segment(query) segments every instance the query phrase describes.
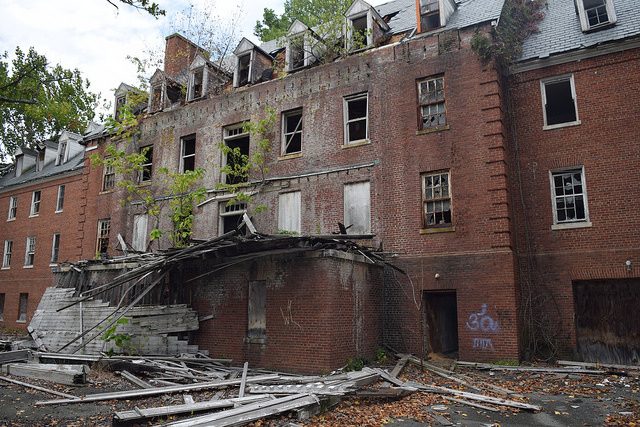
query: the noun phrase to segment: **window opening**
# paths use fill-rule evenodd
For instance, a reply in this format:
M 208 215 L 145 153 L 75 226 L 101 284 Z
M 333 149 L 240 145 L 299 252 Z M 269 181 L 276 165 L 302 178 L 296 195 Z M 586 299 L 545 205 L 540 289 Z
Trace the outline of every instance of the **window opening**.
M 606 24 L 610 22 L 610 20 L 607 8 L 607 0 L 583 0 L 585 12 L 586 14 L 589 27 L 595 27 L 601 25 Z
M 193 75 L 192 98 L 190 99 L 196 99 L 202 97 L 203 95 L 204 68 L 203 67 L 194 71 Z
M 65 186 L 66 185 L 60 185 L 58 188 L 57 198 L 56 203 L 56 212 L 62 212 L 64 207 Z
M 15 219 L 17 214 L 17 197 L 13 196 L 10 199 L 9 203 L 8 220 L 10 220 Z
M 36 238 L 32 236 L 31 237 L 27 237 L 26 243 L 25 256 L 25 261 L 24 265 L 27 267 L 35 265 L 34 264 L 35 252 Z
M 549 126 L 567 123 L 578 122 L 575 98 L 575 91 L 573 85 L 573 77 L 569 76 L 562 78 L 543 82 L 543 90 L 545 114 L 545 125 Z
M 148 216 L 147 214 L 139 214 L 134 216 L 133 227 L 133 231 L 132 246 L 134 250 L 142 252 L 146 251 L 147 247 L 147 238 Z
M 348 234 L 367 234 L 371 232 L 370 196 L 370 183 L 367 181 L 344 185 L 344 224 L 347 229 Z
M 123 108 L 126 103 L 126 95 L 121 95 L 123 96 L 118 96 L 116 99 L 116 107 L 114 119 L 117 121 L 120 120 Z
M 4 321 L 4 311 L 5 297 L 5 293 L 0 293 L 0 321 Z
M 302 132 L 302 108 L 294 111 L 283 113 L 282 125 L 283 125 L 282 133 L 283 137 L 283 148 L 282 150 L 283 154 L 289 154 L 301 152 Z
M 140 154 L 145 157 L 141 165 L 142 169 L 140 172 L 140 182 L 150 181 L 152 177 L 152 171 L 153 167 L 152 163 L 153 159 L 153 146 L 149 146 L 140 149 Z
M 290 69 L 293 70 L 304 67 L 305 65 L 305 52 L 304 35 L 299 35 L 291 38 L 289 43 L 290 55 Z
M 60 235 L 59 233 L 55 233 L 54 235 L 53 233 L 52 248 L 51 259 L 51 263 L 54 264 L 58 262 L 59 253 L 60 239 Z
M 247 335 L 249 339 L 262 339 L 266 338 L 266 281 L 250 281 L 248 289 L 248 328 Z
M 423 198 L 424 222 L 425 228 L 438 227 L 446 227 L 452 224 L 451 202 L 449 178 L 449 172 L 443 173 L 423 175 Z
M 427 129 L 440 127 L 446 125 L 445 95 L 444 94 L 444 77 L 438 77 L 418 82 L 418 87 L 421 117 L 421 125 L 422 129 Z
M 59 143 L 58 150 L 58 154 L 56 160 L 56 165 L 60 165 L 64 163 L 66 154 L 67 145 L 67 141 L 60 141 Z
M 251 58 L 251 53 L 246 53 L 248 54 L 243 55 L 238 58 L 239 67 L 238 74 L 238 85 L 243 86 L 249 83 L 249 79 Z
M 355 18 L 351 20 L 352 26 L 352 49 L 360 49 L 366 47 L 368 44 L 368 18 L 366 14 L 365 15 Z
M 115 185 L 115 169 L 114 165 L 108 163 L 108 158 L 103 167 L 103 182 L 102 191 L 107 191 L 113 189 Z
M 20 293 L 19 300 L 19 310 L 17 322 L 26 322 L 27 320 L 28 295 L 28 293 Z
M 345 126 L 346 144 L 368 139 L 368 95 L 367 93 L 345 98 Z
M 427 31 L 439 28 L 441 26 L 439 10 L 439 0 L 420 0 L 421 26 L 421 31 Z
M 2 268 L 10 268 L 12 252 L 13 248 L 13 241 L 11 240 L 5 240 L 4 243 L 4 250 L 3 257 Z
M 32 202 L 30 215 L 33 216 L 39 215 L 41 199 L 41 191 L 37 190 L 39 191 L 34 191 L 32 195 Z
M 247 210 L 247 203 L 237 203 L 229 205 L 226 203 L 221 203 L 219 207 L 220 223 L 220 234 L 224 234 L 234 230 L 238 227 L 242 220 L 242 216 Z
M 224 139 L 225 145 L 229 148 L 224 160 L 227 167 L 237 173 L 231 174 L 226 174 L 225 181 L 228 184 L 236 184 L 244 182 L 248 182 L 248 173 L 244 172 L 249 160 L 250 138 L 249 133 L 245 131 L 241 125 L 225 129 L 225 135 Z
M 583 221 L 587 221 L 588 217 L 586 195 L 586 189 L 584 183 L 584 172 L 582 168 L 571 170 L 552 173 L 553 187 L 553 198 L 556 223 L 566 223 Z
M 298 191 L 279 194 L 278 207 L 278 231 L 293 232 L 299 234 L 301 233 L 301 192 Z
M 97 249 L 96 251 L 98 255 L 102 256 L 107 254 L 109 247 L 110 222 L 110 219 L 104 219 L 98 221 L 98 228 Z
M 183 173 L 189 171 L 195 170 L 195 161 L 196 143 L 196 139 L 195 134 L 187 137 L 182 138 L 182 165 L 181 169 Z
M 152 86 L 152 98 L 151 111 L 157 111 L 161 109 L 162 109 L 162 85 L 161 84 Z

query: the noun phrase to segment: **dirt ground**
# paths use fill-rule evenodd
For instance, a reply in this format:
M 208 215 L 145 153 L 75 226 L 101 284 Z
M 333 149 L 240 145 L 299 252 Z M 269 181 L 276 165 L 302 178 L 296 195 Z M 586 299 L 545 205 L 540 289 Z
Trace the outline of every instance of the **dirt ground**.
M 335 407 L 306 421 L 301 421 L 290 415 L 258 421 L 252 425 L 259 427 L 293 425 L 318 426 L 380 426 L 409 427 L 431 425 L 492 426 L 567 426 L 640 425 L 640 380 L 637 376 L 605 375 L 547 374 L 477 370 L 457 367 L 456 373 L 468 375 L 476 384 L 484 382 L 509 389 L 525 397 L 513 399 L 542 406 L 543 411 L 534 413 L 501 407 L 495 412 L 458 404 L 433 393 L 416 393 L 400 399 L 382 399 L 347 397 Z M 150 398 L 67 405 L 35 406 L 36 401 L 57 399 L 55 396 L 0 381 L 0 426 L 110 426 L 114 411 L 120 410 L 179 404 L 184 402 L 182 394 L 166 395 Z M 65 386 L 33 379 L 14 378 L 63 392 L 79 396 L 89 394 L 134 389 L 135 387 L 111 372 L 92 369 L 89 375 L 90 384 L 83 386 Z M 460 389 L 457 384 L 427 372 L 422 372 L 417 366 L 407 365 L 399 379 Z M 196 402 L 212 399 L 216 391 L 190 392 Z M 217 394 L 216 398 L 237 397 L 237 389 L 229 389 L 224 396 Z

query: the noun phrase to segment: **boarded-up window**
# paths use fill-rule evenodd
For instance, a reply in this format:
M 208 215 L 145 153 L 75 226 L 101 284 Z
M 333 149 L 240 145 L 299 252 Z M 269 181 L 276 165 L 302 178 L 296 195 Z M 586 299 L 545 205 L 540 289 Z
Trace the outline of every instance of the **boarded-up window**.
M 19 313 L 17 321 L 20 322 L 26 322 L 27 320 L 27 315 L 28 297 L 28 293 L 20 293 L 19 306 Z
M 138 215 L 134 215 L 133 227 L 133 231 L 132 246 L 136 251 L 145 251 L 147 244 L 147 238 L 148 214 L 140 214 Z
M 370 233 L 371 229 L 370 200 L 370 183 L 367 181 L 358 183 L 346 184 L 344 187 L 344 223 L 347 228 L 348 234 L 365 234 Z
M 300 190 L 295 192 L 290 192 L 279 195 L 278 216 L 278 231 L 283 231 L 301 233 L 301 194 Z
M 248 338 L 266 338 L 266 281 L 249 281 L 248 302 Z

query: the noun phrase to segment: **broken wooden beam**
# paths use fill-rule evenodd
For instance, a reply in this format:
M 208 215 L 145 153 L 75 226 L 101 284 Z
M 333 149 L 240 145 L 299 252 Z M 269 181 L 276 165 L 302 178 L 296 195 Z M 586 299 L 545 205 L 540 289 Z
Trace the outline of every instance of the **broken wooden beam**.
M 246 382 L 248 367 L 248 362 L 245 362 L 243 368 L 242 375 L 238 397 L 240 398 L 244 397 L 245 391 Z
M 40 406 L 60 404 L 93 402 L 97 401 L 126 399 L 174 393 L 186 391 L 199 390 L 224 387 L 235 386 L 240 384 L 240 380 L 226 380 L 222 381 L 208 382 L 203 383 L 152 388 L 152 389 L 135 390 L 87 395 L 76 400 L 64 400 L 64 399 L 36 402 L 36 405 Z M 261 376 L 251 377 L 247 378 L 247 383 L 266 381 L 277 379 L 279 375 L 263 375 Z
M 406 365 L 409 359 L 409 355 L 402 355 L 402 356 L 395 366 L 394 368 L 389 375 L 392 377 L 397 378 Z
M 545 373 L 555 373 L 578 374 L 598 375 L 607 374 L 607 371 L 601 370 L 592 370 L 581 368 L 554 368 L 526 366 L 506 366 L 489 364 L 485 363 L 465 362 L 458 361 L 457 364 L 463 366 L 467 366 L 482 370 L 503 371 L 528 372 Z
M 26 350 L 20 350 L 4 352 L 0 352 L 0 364 L 3 364 L 15 362 L 21 362 L 29 360 L 30 351 L 25 349 Z
M 255 395 L 242 398 L 236 398 L 220 400 L 215 400 L 203 402 L 196 402 L 189 404 L 174 405 L 168 406 L 148 408 L 138 408 L 135 410 L 115 412 L 114 421 L 123 422 L 129 422 L 142 420 L 151 418 L 198 412 L 214 409 L 218 409 L 228 407 L 232 407 L 238 404 L 243 404 L 256 402 L 271 399 L 268 395 Z
M 371 389 L 358 390 L 354 393 L 357 396 L 375 398 L 396 398 L 403 397 L 416 392 L 418 389 L 411 387 L 385 387 L 387 388 Z
M 491 407 L 473 402 L 469 402 L 469 401 L 449 396 L 444 396 L 442 397 L 450 401 L 458 403 L 476 408 L 493 412 L 499 412 L 499 409 L 495 408 L 496 407 Z
M 2 365 L 2 371 L 6 374 L 37 379 L 45 380 L 61 384 L 69 385 L 86 384 L 86 368 L 82 365 L 68 365 L 46 364 L 13 363 Z
M 133 384 L 143 389 L 146 389 L 153 388 L 153 386 L 125 370 L 121 371 L 119 371 L 119 374 L 124 378 Z
M 18 385 L 47 393 L 68 399 L 79 399 L 79 397 L 68 394 L 49 389 L 39 386 L 24 382 L 12 379 L 0 375 L 0 380 L 4 381 Z
M 555 363 L 564 366 L 571 366 L 589 368 L 594 368 L 598 369 L 602 368 L 626 371 L 640 371 L 640 365 L 624 365 L 614 364 L 600 363 L 580 362 L 560 360 Z

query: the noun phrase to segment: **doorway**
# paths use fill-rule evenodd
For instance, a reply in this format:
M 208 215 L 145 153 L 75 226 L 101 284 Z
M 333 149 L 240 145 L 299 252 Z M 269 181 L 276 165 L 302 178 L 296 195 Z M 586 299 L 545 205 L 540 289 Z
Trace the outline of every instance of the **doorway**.
M 432 291 L 428 292 L 424 292 L 424 311 L 425 333 L 426 347 L 429 352 L 439 353 L 447 355 L 454 355 L 458 350 L 458 330 L 457 307 L 457 297 L 455 291 Z

